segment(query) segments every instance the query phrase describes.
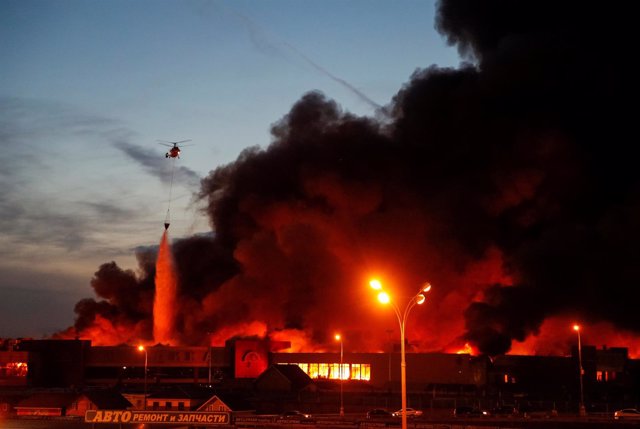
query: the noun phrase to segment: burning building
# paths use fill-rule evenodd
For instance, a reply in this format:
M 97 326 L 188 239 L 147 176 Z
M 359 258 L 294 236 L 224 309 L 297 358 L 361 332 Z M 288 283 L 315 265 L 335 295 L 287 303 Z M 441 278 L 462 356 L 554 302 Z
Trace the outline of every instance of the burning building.
M 377 400 L 392 401 L 398 399 L 400 388 L 400 354 L 396 351 L 376 353 L 346 352 L 342 357 L 336 352 L 301 353 L 288 351 L 288 343 L 255 338 L 238 338 L 227 341 L 223 347 L 155 345 L 147 348 L 144 354 L 132 346 L 93 346 L 86 340 L 31 340 L 18 343 L 15 350 L 0 351 L 0 363 L 12 356 L 24 361 L 27 372 L 18 387 L 90 390 L 109 388 L 122 392 L 138 408 L 142 407 L 143 391 L 162 397 L 173 387 L 239 393 L 259 403 L 269 404 L 275 399 L 274 391 L 283 398 L 298 397 L 299 392 L 291 390 L 300 384 L 310 393 L 309 400 L 314 403 L 324 403 L 319 397 L 329 398 L 343 388 L 354 410 L 369 407 Z M 499 401 L 507 403 L 553 403 L 567 411 L 577 406 L 579 386 L 578 356 L 575 348 L 570 356 L 535 356 L 507 355 L 491 358 L 460 353 L 407 353 L 407 391 L 413 402 L 433 408 L 450 408 L 461 401 L 484 401 L 492 407 Z M 638 400 L 637 392 L 640 385 L 640 367 L 637 360 L 630 359 L 626 349 L 585 346 L 582 350 L 585 390 L 588 405 L 604 407 L 618 406 Z M 0 374 L 0 385 L 6 386 L 16 379 L 12 375 Z M 296 371 L 284 371 L 290 366 L 295 366 Z M 300 376 L 305 374 L 305 382 L 301 383 Z
M 557 353 L 573 343 L 570 322 L 580 320 L 585 327 L 607 324 L 606 337 L 591 331 L 591 342 L 611 344 L 612 333 L 621 336 L 636 356 L 640 323 L 628 290 L 640 280 L 639 224 L 640 176 L 627 142 L 635 132 L 630 108 L 637 81 L 627 61 L 633 39 L 630 5 L 571 1 L 443 0 L 438 3 L 436 27 L 468 62 L 454 69 L 431 66 L 417 70 L 377 117 L 355 117 L 323 94 L 312 91 L 304 95 L 272 128 L 272 142 L 265 148 L 247 147 L 233 163 L 215 168 L 203 181 L 196 195 L 206 203 L 213 233 L 177 240 L 172 245 L 175 279 L 170 305 L 158 299 L 156 249 L 140 250 L 138 271 L 121 269 L 115 262 L 102 264 L 90 283 L 97 297 L 79 301 L 75 326 L 59 336 L 85 338 L 102 345 L 164 342 L 184 346 L 219 346 L 235 335 L 293 339 L 294 351 L 327 351 L 337 329 L 349 340 L 351 349 L 364 353 L 386 350 L 389 330 L 396 328 L 392 313 L 376 308 L 366 286 L 370 275 L 381 277 L 397 297 L 407 295 L 428 279 L 434 286 L 425 307 L 413 312 L 407 334 L 414 352 L 455 351 L 468 342 L 478 353 L 495 356 L 516 348 L 529 355 L 541 350 Z M 159 331 L 154 308 L 172 309 Z M 551 329 L 553 319 L 567 322 L 564 329 Z

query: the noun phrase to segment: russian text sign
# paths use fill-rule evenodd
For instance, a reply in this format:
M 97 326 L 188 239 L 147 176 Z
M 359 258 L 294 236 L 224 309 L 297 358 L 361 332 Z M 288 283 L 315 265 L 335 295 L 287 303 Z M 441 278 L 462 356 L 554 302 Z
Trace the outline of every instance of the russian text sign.
M 90 423 L 122 423 L 137 424 L 142 423 L 165 424 L 194 424 L 206 426 L 207 425 L 225 425 L 230 423 L 230 418 L 229 413 L 219 412 L 185 412 L 163 411 L 144 411 L 122 410 L 90 410 L 85 412 L 85 422 Z

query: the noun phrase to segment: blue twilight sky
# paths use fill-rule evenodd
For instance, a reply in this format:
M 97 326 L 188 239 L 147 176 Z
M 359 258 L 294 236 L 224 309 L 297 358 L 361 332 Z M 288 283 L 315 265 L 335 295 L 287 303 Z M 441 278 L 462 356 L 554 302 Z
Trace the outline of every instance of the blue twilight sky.
M 135 247 L 158 244 L 170 201 L 171 235 L 175 238 L 209 231 L 208 221 L 191 199 L 201 178 L 220 165 L 234 161 L 245 147 L 270 144 L 270 125 L 280 119 L 303 94 L 317 89 L 355 115 L 373 116 L 375 112 L 368 99 L 385 106 L 416 69 L 430 66 L 457 67 L 461 59 L 434 28 L 435 0 L 235 0 L 0 0 L 0 332 L 0 337 L 43 336 L 72 325 L 74 304 L 81 298 L 94 296 L 89 281 L 102 262 L 116 261 L 124 269 L 136 269 Z M 175 164 L 175 175 L 170 199 L 171 164 L 158 140 L 174 141 L 192 139 Z

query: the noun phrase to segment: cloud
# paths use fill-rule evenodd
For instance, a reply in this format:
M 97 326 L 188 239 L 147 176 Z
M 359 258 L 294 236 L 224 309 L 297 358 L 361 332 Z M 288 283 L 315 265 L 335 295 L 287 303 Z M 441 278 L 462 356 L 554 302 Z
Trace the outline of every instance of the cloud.
M 65 320 L 71 322 L 72 318 L 69 304 L 81 298 L 80 286 L 88 283 L 87 279 L 77 275 L 71 275 L 59 272 L 41 271 L 36 264 L 31 270 L 16 269 L 0 262 L 0 271 L 2 278 L 0 285 L 0 337 L 40 337 L 51 334 L 66 326 L 52 326 L 52 320 L 63 325 Z
M 0 115 L 0 125 L 3 148 L 1 184 L 3 192 L 0 196 L 0 234 L 10 237 L 13 243 L 25 242 L 52 243 L 68 250 L 81 247 L 87 240 L 90 222 L 84 217 L 83 207 L 89 208 L 89 218 L 100 217 L 104 210 L 94 210 L 82 201 L 84 188 L 83 177 L 78 177 L 76 184 L 65 180 L 72 178 L 78 166 L 69 164 L 77 155 L 92 151 L 91 145 L 100 140 L 105 129 L 117 126 L 116 121 L 79 113 L 69 106 L 46 101 L 5 98 L 0 100 L 3 105 Z M 97 201 L 96 204 L 109 205 L 107 201 Z

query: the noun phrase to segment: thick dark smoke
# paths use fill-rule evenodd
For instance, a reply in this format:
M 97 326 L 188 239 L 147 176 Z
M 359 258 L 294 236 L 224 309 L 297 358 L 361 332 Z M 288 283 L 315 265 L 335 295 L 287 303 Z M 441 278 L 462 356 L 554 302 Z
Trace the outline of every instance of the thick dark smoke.
M 482 167 L 495 181 L 498 206 L 494 207 L 495 242 L 502 249 L 507 266 L 516 281 L 514 287 L 497 287 L 487 291 L 484 301 L 474 303 L 466 310 L 467 334 L 483 351 L 494 353 L 508 351 L 512 339 L 523 339 L 537 328 L 546 317 L 566 313 L 591 321 L 608 320 L 619 327 L 639 332 L 640 324 L 629 298 L 633 286 L 638 283 L 640 255 L 636 246 L 639 230 L 638 170 L 629 140 L 635 140 L 630 108 L 638 92 L 628 58 L 634 47 L 629 6 L 623 2 L 602 3 L 572 1 L 483 1 L 461 0 L 441 2 L 437 26 L 463 52 L 478 60 L 477 83 L 467 90 L 453 95 L 461 98 L 459 105 L 464 111 L 469 101 L 477 110 L 470 115 L 482 118 L 482 124 L 459 122 L 465 128 L 476 127 L 482 152 L 488 153 L 492 160 Z M 446 122 L 450 123 L 454 116 L 448 115 Z
M 390 311 L 377 308 L 366 285 L 369 275 L 379 275 L 397 296 L 410 296 L 426 279 L 435 285 L 424 308 L 413 309 L 408 335 L 417 350 L 446 350 L 469 341 L 487 355 L 508 352 L 514 340 L 521 341 L 536 333 L 547 317 L 566 316 L 595 322 L 603 320 L 638 333 L 640 324 L 630 290 L 640 282 L 640 223 L 639 174 L 630 144 L 635 140 L 631 111 L 637 90 L 628 58 L 633 55 L 629 4 L 539 0 L 509 1 L 450 0 L 439 3 L 437 27 L 471 62 L 457 69 L 427 68 L 416 71 L 387 107 L 390 117 L 385 123 L 344 113 L 337 104 L 316 91 L 304 95 L 272 129 L 273 140 L 267 149 L 247 148 L 234 163 L 218 168 L 202 181 L 199 197 L 207 202 L 214 236 L 189 238 L 173 244 L 179 278 L 178 336 L 183 343 L 201 343 L 222 330 L 263 322 L 267 333 L 288 330 L 304 331 L 313 344 L 329 344 L 333 330 L 343 331 L 354 349 L 381 350 L 389 344 L 385 331 L 397 326 Z M 134 325 L 150 319 L 149 285 L 153 268 L 143 269 L 143 274 L 118 273 L 131 277 L 126 288 L 116 275 L 113 284 L 100 282 L 116 267 L 107 264 L 97 273 L 93 283 L 96 293 L 110 305 L 85 300 L 77 306 L 79 331 L 87 326 L 96 313 L 110 320 L 127 314 Z M 148 323 L 138 331 L 150 336 Z

